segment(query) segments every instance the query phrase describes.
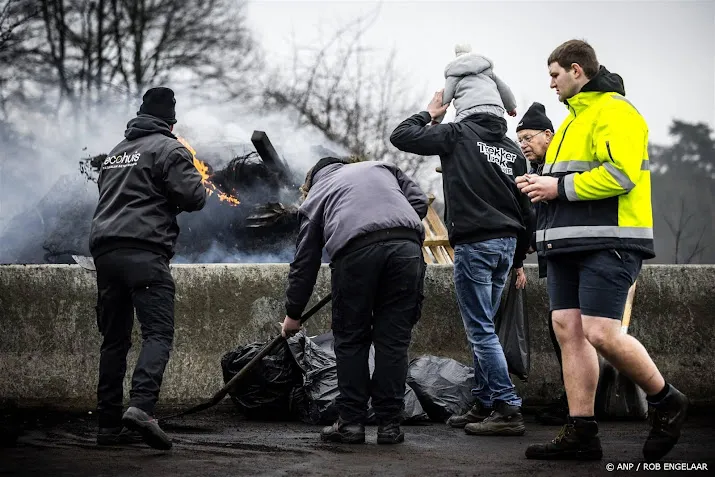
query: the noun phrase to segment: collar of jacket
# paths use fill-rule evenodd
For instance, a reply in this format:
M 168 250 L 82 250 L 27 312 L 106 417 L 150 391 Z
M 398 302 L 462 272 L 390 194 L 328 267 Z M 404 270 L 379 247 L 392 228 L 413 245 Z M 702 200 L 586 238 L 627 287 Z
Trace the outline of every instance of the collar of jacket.
M 584 85 L 579 93 L 565 101 L 566 106 L 572 114 L 577 115 L 606 95 L 616 93 L 625 97 L 625 87 L 622 77 L 616 73 L 612 73 L 601 64 L 599 70 L 588 83 Z
M 577 116 L 592 105 L 609 93 L 599 92 L 580 92 L 565 101 L 566 106 L 573 115 Z

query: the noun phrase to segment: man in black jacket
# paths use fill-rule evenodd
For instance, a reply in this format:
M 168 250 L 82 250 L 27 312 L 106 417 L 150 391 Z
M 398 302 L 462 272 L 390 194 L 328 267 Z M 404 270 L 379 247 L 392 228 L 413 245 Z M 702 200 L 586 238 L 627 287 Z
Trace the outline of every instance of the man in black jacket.
M 390 140 L 400 150 L 426 156 L 439 155 L 443 174 L 445 205 L 445 219 L 450 241 L 455 250 L 454 279 L 458 301 L 468 340 L 473 348 L 476 387 L 473 391 L 477 402 L 467 414 L 453 417 L 448 423 L 454 427 L 463 427 L 469 435 L 522 435 L 525 430 L 521 409 L 521 401 L 510 378 L 505 357 L 494 327 L 494 319 L 510 268 L 522 269 L 531 234 L 530 204 L 519 194 L 514 178 L 526 170 L 526 160 L 516 144 L 505 136 L 507 129 L 505 118 L 490 114 L 476 113 L 456 123 L 429 125 L 433 120 L 440 117 L 449 105 L 442 105 L 442 91 L 438 91 L 425 111 L 414 115 L 402 122 L 392 133 Z
M 205 205 L 206 193 L 190 152 L 171 133 L 176 122 L 174 93 L 171 89 L 160 87 L 147 90 L 136 118 L 128 122 L 124 140 L 115 147 L 104 160 L 98 179 L 99 197 L 90 232 L 90 249 L 96 265 L 98 294 L 97 321 L 103 340 L 101 347 L 98 389 L 98 445 L 109 445 L 126 441 L 131 436 L 122 426 L 139 432 L 146 443 L 158 449 L 170 449 L 172 443 L 152 416 L 173 342 L 174 326 L 174 282 L 169 269 L 169 264 L 179 232 L 176 216 L 183 211 L 198 211 Z M 129 407 L 122 417 L 123 385 L 135 308 L 142 334 L 142 346 L 132 380 Z
M 370 397 L 378 422 L 377 444 L 395 444 L 405 441 L 400 425 L 408 363 L 408 352 L 412 328 L 420 317 L 425 266 L 421 247 L 425 237 L 422 221 L 428 210 L 428 199 L 418 185 L 394 166 L 384 162 L 370 161 L 348 164 L 338 158 L 324 157 L 309 171 L 302 189 L 307 196 L 299 209 L 300 225 L 295 256 L 291 264 L 286 295 L 286 316 L 283 323 L 284 337 L 300 329 L 300 318 L 311 296 L 320 266 L 323 247 L 330 259 L 332 294 L 332 326 L 335 342 L 339 395 L 336 401 L 340 418 L 321 432 L 321 440 L 346 443 L 364 443 L 368 403 Z M 368 359 L 371 342 L 375 349 L 375 369 L 370 381 Z
M 530 174 L 541 175 L 547 150 L 554 136 L 554 129 L 552 123 L 545 113 L 545 106 L 535 101 L 528 109 L 516 128 L 518 141 L 523 152 L 531 167 Z M 565 425 L 568 414 L 568 407 L 565 390 L 559 398 L 545 408 L 538 411 L 536 415 L 536 421 L 546 425 Z M 561 350 L 556 337 L 551 319 L 551 313 L 549 313 L 548 323 L 551 340 L 561 371 Z M 538 258 L 540 278 L 546 278 L 546 259 L 541 254 Z M 544 203 L 533 203 L 534 216 L 532 223 L 536 224 L 536 215 L 543 212 Z M 536 235 L 535 230 L 532 236 L 530 249 L 533 253 L 536 249 Z

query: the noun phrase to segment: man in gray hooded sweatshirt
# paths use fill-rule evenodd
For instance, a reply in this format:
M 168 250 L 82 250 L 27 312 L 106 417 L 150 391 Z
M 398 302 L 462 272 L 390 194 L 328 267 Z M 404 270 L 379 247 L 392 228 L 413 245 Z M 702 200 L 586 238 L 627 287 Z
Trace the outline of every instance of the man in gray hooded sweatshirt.
M 428 210 L 428 199 L 417 184 L 396 167 L 385 162 L 369 161 L 349 164 L 338 158 L 324 157 L 309 171 L 302 189 L 307 196 L 299 210 L 300 224 L 295 257 L 291 264 L 286 295 L 286 316 L 283 323 L 283 335 L 288 336 L 300 329 L 300 318 L 311 296 L 320 266 L 323 248 L 330 259 L 332 291 L 332 325 L 337 366 L 339 396 L 336 401 L 340 417 L 335 424 L 321 430 L 321 440 L 346 443 L 364 443 L 368 404 L 370 397 L 378 422 L 378 444 L 393 444 L 405 441 L 400 422 L 408 364 L 408 351 L 412 328 L 420 316 L 425 265 L 421 248 L 424 238 L 422 221 Z M 375 370 L 370 381 L 368 359 L 371 342 L 375 348 Z

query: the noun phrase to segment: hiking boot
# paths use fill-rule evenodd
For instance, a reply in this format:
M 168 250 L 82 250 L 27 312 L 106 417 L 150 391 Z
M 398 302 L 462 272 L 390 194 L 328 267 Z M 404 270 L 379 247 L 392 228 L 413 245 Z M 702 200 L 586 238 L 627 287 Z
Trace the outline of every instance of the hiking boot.
M 158 421 L 150 416 L 144 411 L 135 407 L 129 407 L 122 417 L 122 422 L 127 429 L 137 431 L 142 437 L 145 443 L 156 449 L 163 450 L 169 450 L 172 446 L 172 442 L 168 435 L 160 428 Z
M 481 422 L 491 414 L 493 408 L 486 408 L 478 399 L 470 410 L 464 414 L 460 415 L 454 415 L 449 418 L 446 423 L 451 427 L 456 428 L 463 428 L 468 424 Z
M 672 449 L 679 439 L 682 427 L 687 415 L 688 398 L 670 384 L 670 389 L 665 397 L 658 403 L 649 403 L 649 420 L 652 427 L 643 448 L 643 454 L 646 461 L 653 461 L 661 459 Z
M 332 426 L 328 426 L 323 428 L 320 435 L 322 441 L 353 444 L 365 443 L 365 425 L 354 423 L 348 423 L 339 418 Z
M 404 442 L 404 432 L 401 430 L 399 422 L 392 422 L 385 425 L 379 425 L 377 432 L 377 444 L 396 444 Z
M 467 424 L 464 428 L 465 432 L 470 435 L 497 436 L 522 436 L 525 432 L 525 427 L 524 420 L 519 407 L 509 405 L 501 401 L 495 401 L 493 410 L 490 415 L 480 422 Z
M 602 459 L 602 450 L 600 440 L 598 436 L 598 426 L 596 421 L 590 421 L 568 417 L 568 423 L 563 426 L 557 437 L 547 444 L 536 444 L 528 447 L 525 454 L 528 459 L 557 460 L 577 460 L 582 461 Z
M 120 426 L 121 427 L 103 428 L 99 428 L 97 435 L 97 444 L 103 446 L 130 444 L 134 444 L 143 442 L 143 439 L 140 433 L 128 429 Z
M 536 414 L 536 421 L 543 425 L 553 425 L 562 426 L 567 424 L 569 411 L 565 392 L 561 397 L 544 408 L 540 409 Z

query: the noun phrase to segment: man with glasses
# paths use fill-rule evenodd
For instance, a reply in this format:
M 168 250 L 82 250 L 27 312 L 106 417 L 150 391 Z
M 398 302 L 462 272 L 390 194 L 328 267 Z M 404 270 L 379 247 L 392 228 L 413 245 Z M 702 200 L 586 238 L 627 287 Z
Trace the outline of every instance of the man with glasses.
M 518 141 L 521 149 L 531 166 L 530 173 L 540 175 L 543 169 L 545 156 L 554 135 L 554 129 L 552 123 L 545 113 L 545 106 L 535 101 L 526 112 L 516 128 Z M 536 421 L 545 425 L 565 425 L 568 414 L 568 408 L 565 391 L 559 398 L 545 408 L 537 412 Z M 561 350 L 555 335 L 551 318 L 549 313 L 548 324 L 550 336 L 555 353 L 559 363 L 560 371 L 559 375 L 562 377 L 561 364 Z M 544 255 L 539 255 L 538 259 L 539 267 L 539 278 L 546 278 L 546 261 Z M 533 206 L 535 220 L 543 207 L 542 203 L 536 202 Z M 532 236 L 530 252 L 536 251 L 536 236 L 535 232 Z

